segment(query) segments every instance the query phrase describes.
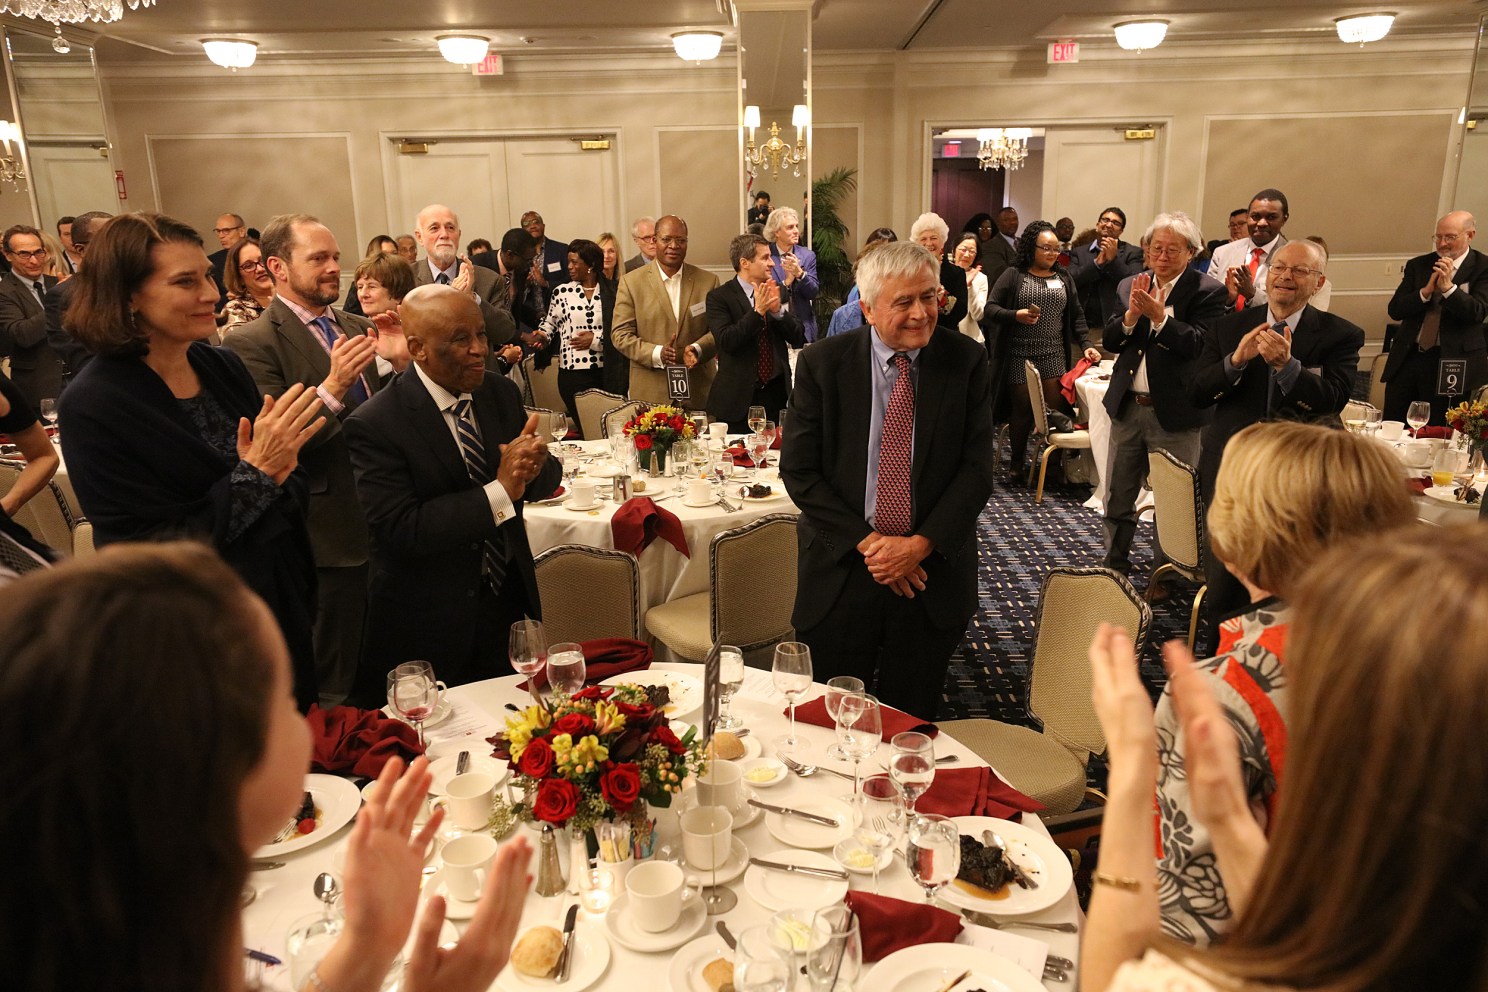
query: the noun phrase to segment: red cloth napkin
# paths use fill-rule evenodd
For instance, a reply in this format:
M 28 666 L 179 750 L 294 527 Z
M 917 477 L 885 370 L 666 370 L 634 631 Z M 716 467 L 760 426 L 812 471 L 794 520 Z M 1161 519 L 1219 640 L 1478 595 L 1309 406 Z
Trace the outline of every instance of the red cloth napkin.
M 1414 495 L 1424 495 L 1425 491 L 1432 486 L 1432 479 L 1428 476 L 1424 477 L 1413 477 L 1407 478 L 1406 483 L 1408 487 Z
M 1454 430 L 1448 426 L 1430 426 L 1423 426 L 1417 433 L 1417 438 L 1438 439 L 1450 439 Z
M 389 759 L 396 756 L 408 761 L 422 753 L 415 729 L 406 723 L 386 716 L 377 710 L 363 710 L 348 706 L 338 706 L 326 711 L 313 703 L 306 717 L 312 736 L 312 772 L 376 777 Z
M 725 452 L 733 458 L 736 467 L 753 468 L 754 464 L 753 460 L 747 453 L 746 448 L 741 445 L 736 445 L 728 448 Z
M 1022 812 L 1036 813 L 1046 808 L 1040 802 L 1023 794 L 1000 779 L 990 767 L 958 768 L 938 766 L 932 786 L 918 800 L 915 807 L 918 812 L 937 814 L 950 817 L 963 816 L 986 816 L 1020 822 Z
M 1076 406 L 1077 402 L 1076 380 L 1088 370 L 1091 366 L 1097 364 L 1083 357 L 1075 363 L 1071 370 L 1060 377 L 1061 392 L 1066 401 L 1072 407 Z
M 645 642 L 622 638 L 602 638 L 581 642 L 581 647 L 585 656 L 586 684 L 595 684 L 616 675 L 647 669 L 653 659 L 653 651 Z M 547 686 L 546 672 L 539 671 L 533 680 L 540 689 Z M 528 685 L 524 682 L 517 688 L 526 689 Z
M 875 962 L 900 949 L 926 943 L 952 943 L 962 930 L 960 916 L 935 906 L 855 890 L 847 892 L 845 902 L 858 918 L 863 961 Z
M 663 508 L 659 508 L 650 497 L 638 496 L 627 500 L 615 513 L 611 521 L 613 545 L 617 549 L 638 556 L 658 537 L 663 538 L 687 558 L 691 555 L 682 526 L 676 515 Z
M 911 731 L 923 733 L 934 738 L 938 733 L 938 727 L 934 724 L 888 706 L 881 706 L 881 714 L 883 738 L 886 742 L 897 734 Z M 796 720 L 827 728 L 835 728 L 836 723 L 826 712 L 825 695 L 799 706 L 796 710 Z

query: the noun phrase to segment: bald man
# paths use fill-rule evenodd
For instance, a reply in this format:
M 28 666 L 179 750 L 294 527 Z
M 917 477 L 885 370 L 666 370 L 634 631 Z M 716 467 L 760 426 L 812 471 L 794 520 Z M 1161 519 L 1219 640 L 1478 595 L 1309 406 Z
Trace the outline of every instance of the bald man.
M 1402 325 L 1394 337 L 1382 378 L 1386 385 L 1384 419 L 1403 420 L 1410 403 L 1419 399 L 1432 403 L 1431 424 L 1444 425 L 1446 409 L 1488 382 L 1488 344 L 1485 340 L 1484 322 L 1488 315 L 1488 257 L 1470 246 L 1476 232 L 1474 217 L 1466 211 L 1453 211 L 1439 219 L 1434 234 L 1434 251 L 1413 258 L 1405 265 L 1402 281 L 1388 305 L 1388 315 Z M 1451 395 L 1439 393 L 1441 362 L 1455 360 L 1465 362 L 1464 372 Z
M 512 673 L 506 651 L 511 623 L 541 616 L 533 560 L 521 514 L 524 502 L 553 495 L 562 471 L 537 433 L 536 417 L 526 415 L 517 386 L 485 368 L 488 345 L 482 313 L 470 294 L 447 285 L 416 286 L 399 308 L 412 366 L 345 422 L 357 490 L 373 539 L 366 646 L 356 696 L 362 705 L 374 705 L 385 693 L 385 672 L 410 658 L 430 660 L 439 679 L 454 685 Z

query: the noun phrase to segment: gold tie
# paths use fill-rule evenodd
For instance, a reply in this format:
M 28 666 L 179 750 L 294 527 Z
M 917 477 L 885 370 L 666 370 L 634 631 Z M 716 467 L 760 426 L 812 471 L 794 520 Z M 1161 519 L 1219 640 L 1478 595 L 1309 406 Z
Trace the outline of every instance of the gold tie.
M 1437 290 L 1432 296 L 1418 333 L 1417 347 L 1420 351 L 1425 352 L 1437 346 L 1439 341 L 1439 330 L 1441 321 L 1442 295 Z

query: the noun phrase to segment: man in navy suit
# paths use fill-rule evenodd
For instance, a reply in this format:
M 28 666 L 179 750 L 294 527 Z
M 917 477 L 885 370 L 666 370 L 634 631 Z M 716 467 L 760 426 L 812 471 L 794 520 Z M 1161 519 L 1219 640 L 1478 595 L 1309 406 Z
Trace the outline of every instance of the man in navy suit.
M 545 224 L 541 215 L 535 211 L 528 211 L 521 216 L 520 224 L 538 243 L 531 283 L 542 291 L 542 308 L 545 313 L 547 301 L 551 298 L 552 288 L 569 280 L 567 265 L 569 249 L 568 244 L 545 238 Z
M 1102 211 L 1096 224 L 1097 239 L 1089 245 L 1071 251 L 1069 270 L 1076 287 L 1087 325 L 1092 328 L 1103 327 L 1110 316 L 1121 311 L 1122 307 L 1117 298 L 1117 287 L 1127 278 L 1143 269 L 1143 254 L 1139 247 L 1120 240 L 1127 224 L 1125 212 L 1118 207 L 1109 207 Z
M 787 405 L 792 381 L 787 347 L 803 348 L 806 344 L 803 326 L 797 316 L 782 307 L 780 286 L 771 278 L 772 258 L 768 242 L 761 235 L 745 234 L 734 237 L 730 245 L 730 258 L 737 276 L 709 291 L 706 300 L 708 327 L 717 348 L 718 370 L 707 397 L 706 410 L 714 419 L 728 422 L 731 432 L 746 432 L 748 407 L 762 405 L 771 419 Z

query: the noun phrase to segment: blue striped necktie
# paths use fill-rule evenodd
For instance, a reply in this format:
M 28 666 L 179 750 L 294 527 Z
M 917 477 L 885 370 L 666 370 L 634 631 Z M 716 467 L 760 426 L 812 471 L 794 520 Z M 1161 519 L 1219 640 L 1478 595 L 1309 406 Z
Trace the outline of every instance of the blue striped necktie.
M 489 468 L 479 430 L 473 416 L 471 399 L 458 399 L 453 408 L 461 452 L 470 478 L 479 485 L 484 486 L 491 482 L 494 477 Z M 483 571 L 493 591 L 499 591 L 505 576 L 506 564 L 502 546 L 504 532 L 498 529 L 495 535 L 485 540 L 483 546 Z
M 320 332 L 328 347 L 333 347 L 339 336 L 335 324 L 329 316 L 323 316 L 314 319 L 312 323 Z M 359 405 L 368 399 L 368 391 L 360 374 L 357 379 L 347 391 L 343 399 Z

